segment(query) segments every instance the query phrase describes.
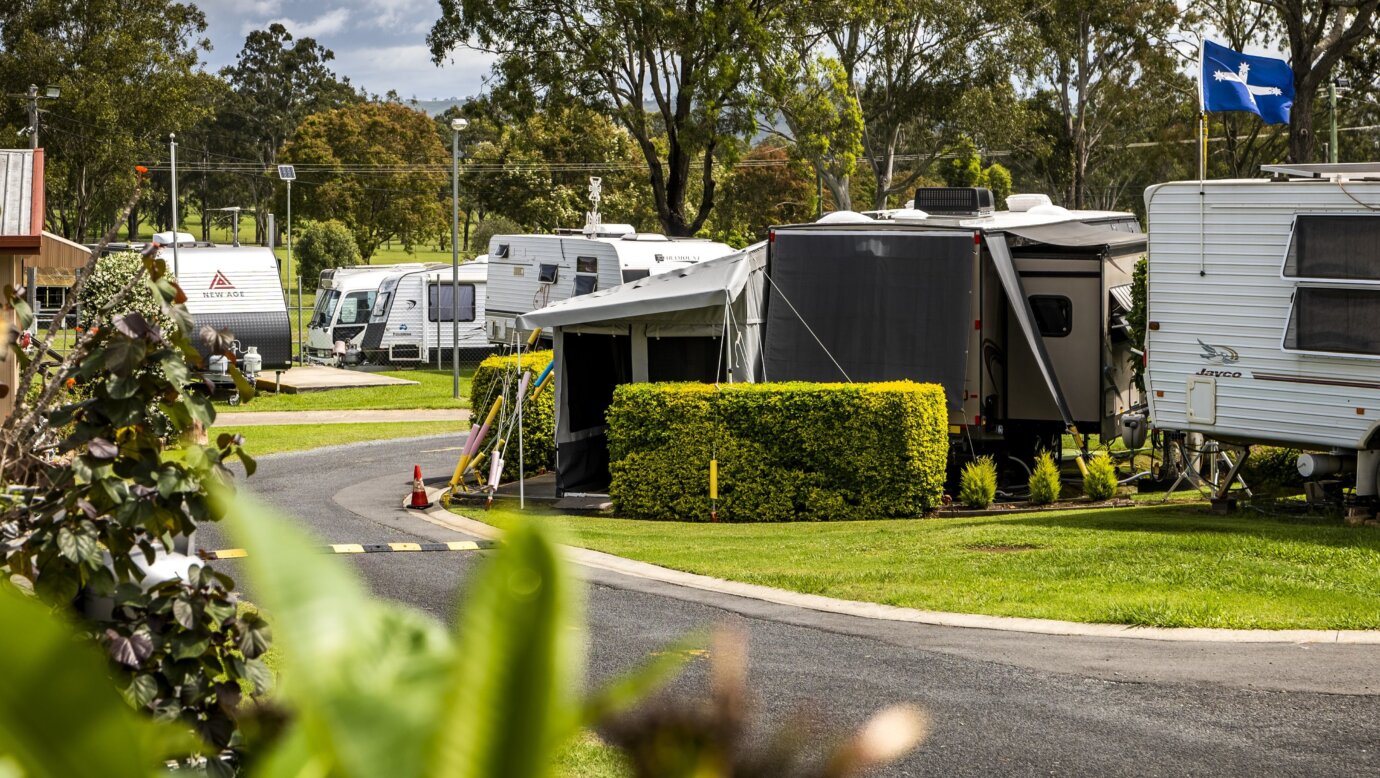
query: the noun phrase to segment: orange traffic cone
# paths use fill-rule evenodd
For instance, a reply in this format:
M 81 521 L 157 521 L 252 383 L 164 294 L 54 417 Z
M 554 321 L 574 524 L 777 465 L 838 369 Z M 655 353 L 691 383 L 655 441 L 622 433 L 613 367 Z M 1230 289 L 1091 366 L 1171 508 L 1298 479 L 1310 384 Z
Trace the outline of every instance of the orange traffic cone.
M 432 507 L 433 503 L 428 501 L 424 485 L 422 479 L 420 465 L 414 465 L 413 483 L 410 501 L 407 507 L 411 509 L 426 509 Z

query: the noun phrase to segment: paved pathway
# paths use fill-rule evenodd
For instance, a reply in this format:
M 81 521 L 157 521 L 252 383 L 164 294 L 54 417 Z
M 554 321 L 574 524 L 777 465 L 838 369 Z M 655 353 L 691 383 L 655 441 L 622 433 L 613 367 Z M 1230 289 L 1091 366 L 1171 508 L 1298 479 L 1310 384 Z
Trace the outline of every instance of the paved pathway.
M 936 726 L 929 742 L 888 775 L 1351 775 L 1380 774 L 1380 647 L 1358 645 L 1169 643 L 1108 638 L 1076 638 L 885 622 L 696 590 L 601 570 L 588 570 L 591 677 L 596 683 L 609 679 L 689 631 L 720 621 L 740 625 L 751 635 L 750 679 L 760 718 L 775 724 L 805 707 L 840 725 L 855 725 L 879 707 L 897 701 L 913 701 L 931 712 Z M 399 508 L 414 462 L 432 479 L 452 468 L 458 448 L 449 439 L 383 442 L 263 458 L 248 488 L 293 514 L 326 542 L 446 541 L 464 537 Z M 376 592 L 452 621 L 463 600 L 457 593 L 479 555 L 457 554 L 368 554 L 349 557 Z M 706 664 L 695 659 L 673 691 L 696 692 L 705 684 Z M 201 545 L 213 548 L 214 532 L 205 532 Z M 235 563 L 215 563 L 234 575 Z
M 470 411 L 464 408 L 449 409 L 381 410 L 339 410 L 222 412 L 217 415 L 218 426 L 262 426 L 273 425 L 405 422 L 469 421 Z M 419 428 L 419 433 L 426 432 Z

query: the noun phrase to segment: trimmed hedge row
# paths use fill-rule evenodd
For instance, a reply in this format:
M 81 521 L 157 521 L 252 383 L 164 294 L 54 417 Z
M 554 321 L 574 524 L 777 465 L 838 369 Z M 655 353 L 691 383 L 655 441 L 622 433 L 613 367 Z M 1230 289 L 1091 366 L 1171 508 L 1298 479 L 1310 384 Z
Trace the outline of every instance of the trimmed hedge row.
M 900 381 L 870 384 L 821 384 L 803 383 L 711 385 L 697 383 L 631 384 L 618 387 L 607 415 L 612 502 L 619 513 L 647 518 L 695 521 L 710 521 L 709 464 L 715 455 L 718 462 L 718 520 L 732 522 L 763 522 L 809 520 L 843 520 L 916 516 L 938 505 L 943 491 L 948 448 L 947 413 L 942 386 Z
M 533 398 L 529 388 L 529 398 L 523 409 L 523 457 L 527 474 L 532 475 L 555 468 L 555 431 L 554 386 L 548 384 Z M 470 402 L 475 424 L 481 424 L 503 385 L 506 375 L 512 375 L 505 397 L 505 413 L 512 411 L 519 377 L 516 373 L 518 362 L 517 355 L 492 355 L 483 360 L 473 375 L 470 393 Z M 555 356 L 552 350 L 526 352 L 522 353 L 522 367 L 533 374 L 532 384 Z M 517 445 L 515 440 L 509 446 L 503 476 L 504 481 L 517 478 Z M 496 430 L 490 432 L 490 441 L 497 434 Z

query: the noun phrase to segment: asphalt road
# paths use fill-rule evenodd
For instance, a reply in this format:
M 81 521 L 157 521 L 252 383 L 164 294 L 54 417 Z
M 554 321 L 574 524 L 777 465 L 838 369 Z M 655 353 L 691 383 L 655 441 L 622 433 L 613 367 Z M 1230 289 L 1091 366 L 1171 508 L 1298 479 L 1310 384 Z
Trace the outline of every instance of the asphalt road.
M 615 676 L 691 630 L 719 623 L 737 624 L 750 635 L 750 682 L 758 718 L 769 728 L 804 710 L 834 725 L 855 725 L 886 704 L 908 700 L 929 711 L 934 724 L 931 739 L 889 775 L 1380 775 L 1380 646 L 1174 643 L 1042 636 L 875 621 L 797 609 L 589 570 L 590 673 L 594 684 Z M 247 487 L 292 515 L 328 543 L 464 539 L 399 507 L 415 462 L 432 478 L 453 467 L 458 440 L 433 439 L 359 445 L 266 457 Z M 466 576 L 480 557 L 474 553 L 396 553 L 350 556 L 376 593 L 452 621 Z M 707 663 L 695 658 L 671 693 L 696 694 L 703 688 Z M 212 529 L 199 537 L 202 548 L 217 547 Z M 236 574 L 234 562 L 215 564 Z

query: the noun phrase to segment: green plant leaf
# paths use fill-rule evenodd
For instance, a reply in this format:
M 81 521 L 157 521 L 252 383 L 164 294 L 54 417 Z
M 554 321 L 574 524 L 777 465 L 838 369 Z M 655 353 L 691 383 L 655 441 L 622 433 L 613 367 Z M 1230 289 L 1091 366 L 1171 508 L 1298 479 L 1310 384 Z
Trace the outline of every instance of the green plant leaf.
M 153 775 L 160 759 L 199 750 L 195 738 L 182 728 L 150 721 L 133 711 L 110 682 L 107 663 L 90 644 L 78 641 L 73 630 L 36 601 L 25 597 L 6 585 L 0 585 L 0 635 L 12 636 L 0 642 L 0 696 L 0 752 L 29 778 L 146 777 Z
M 210 485 L 227 534 L 249 552 L 244 569 L 257 603 L 272 616 L 275 642 L 283 651 L 281 700 L 295 712 L 306 749 L 298 739 L 288 738 L 265 757 L 274 775 L 418 776 L 439 712 L 440 688 L 455 652 L 445 632 L 432 620 L 403 606 L 374 600 L 350 566 L 337 557 L 319 554 L 317 541 L 243 495 L 232 496 L 221 487 Z
M 580 719 L 570 692 L 582 685 L 583 615 L 581 591 L 547 532 L 531 522 L 508 530 L 503 550 L 492 558 L 469 586 L 459 625 L 460 649 L 450 670 L 439 720 L 435 727 L 425 774 L 439 778 L 453 776 L 508 776 L 526 778 L 549 775 L 558 750 L 575 731 Z

